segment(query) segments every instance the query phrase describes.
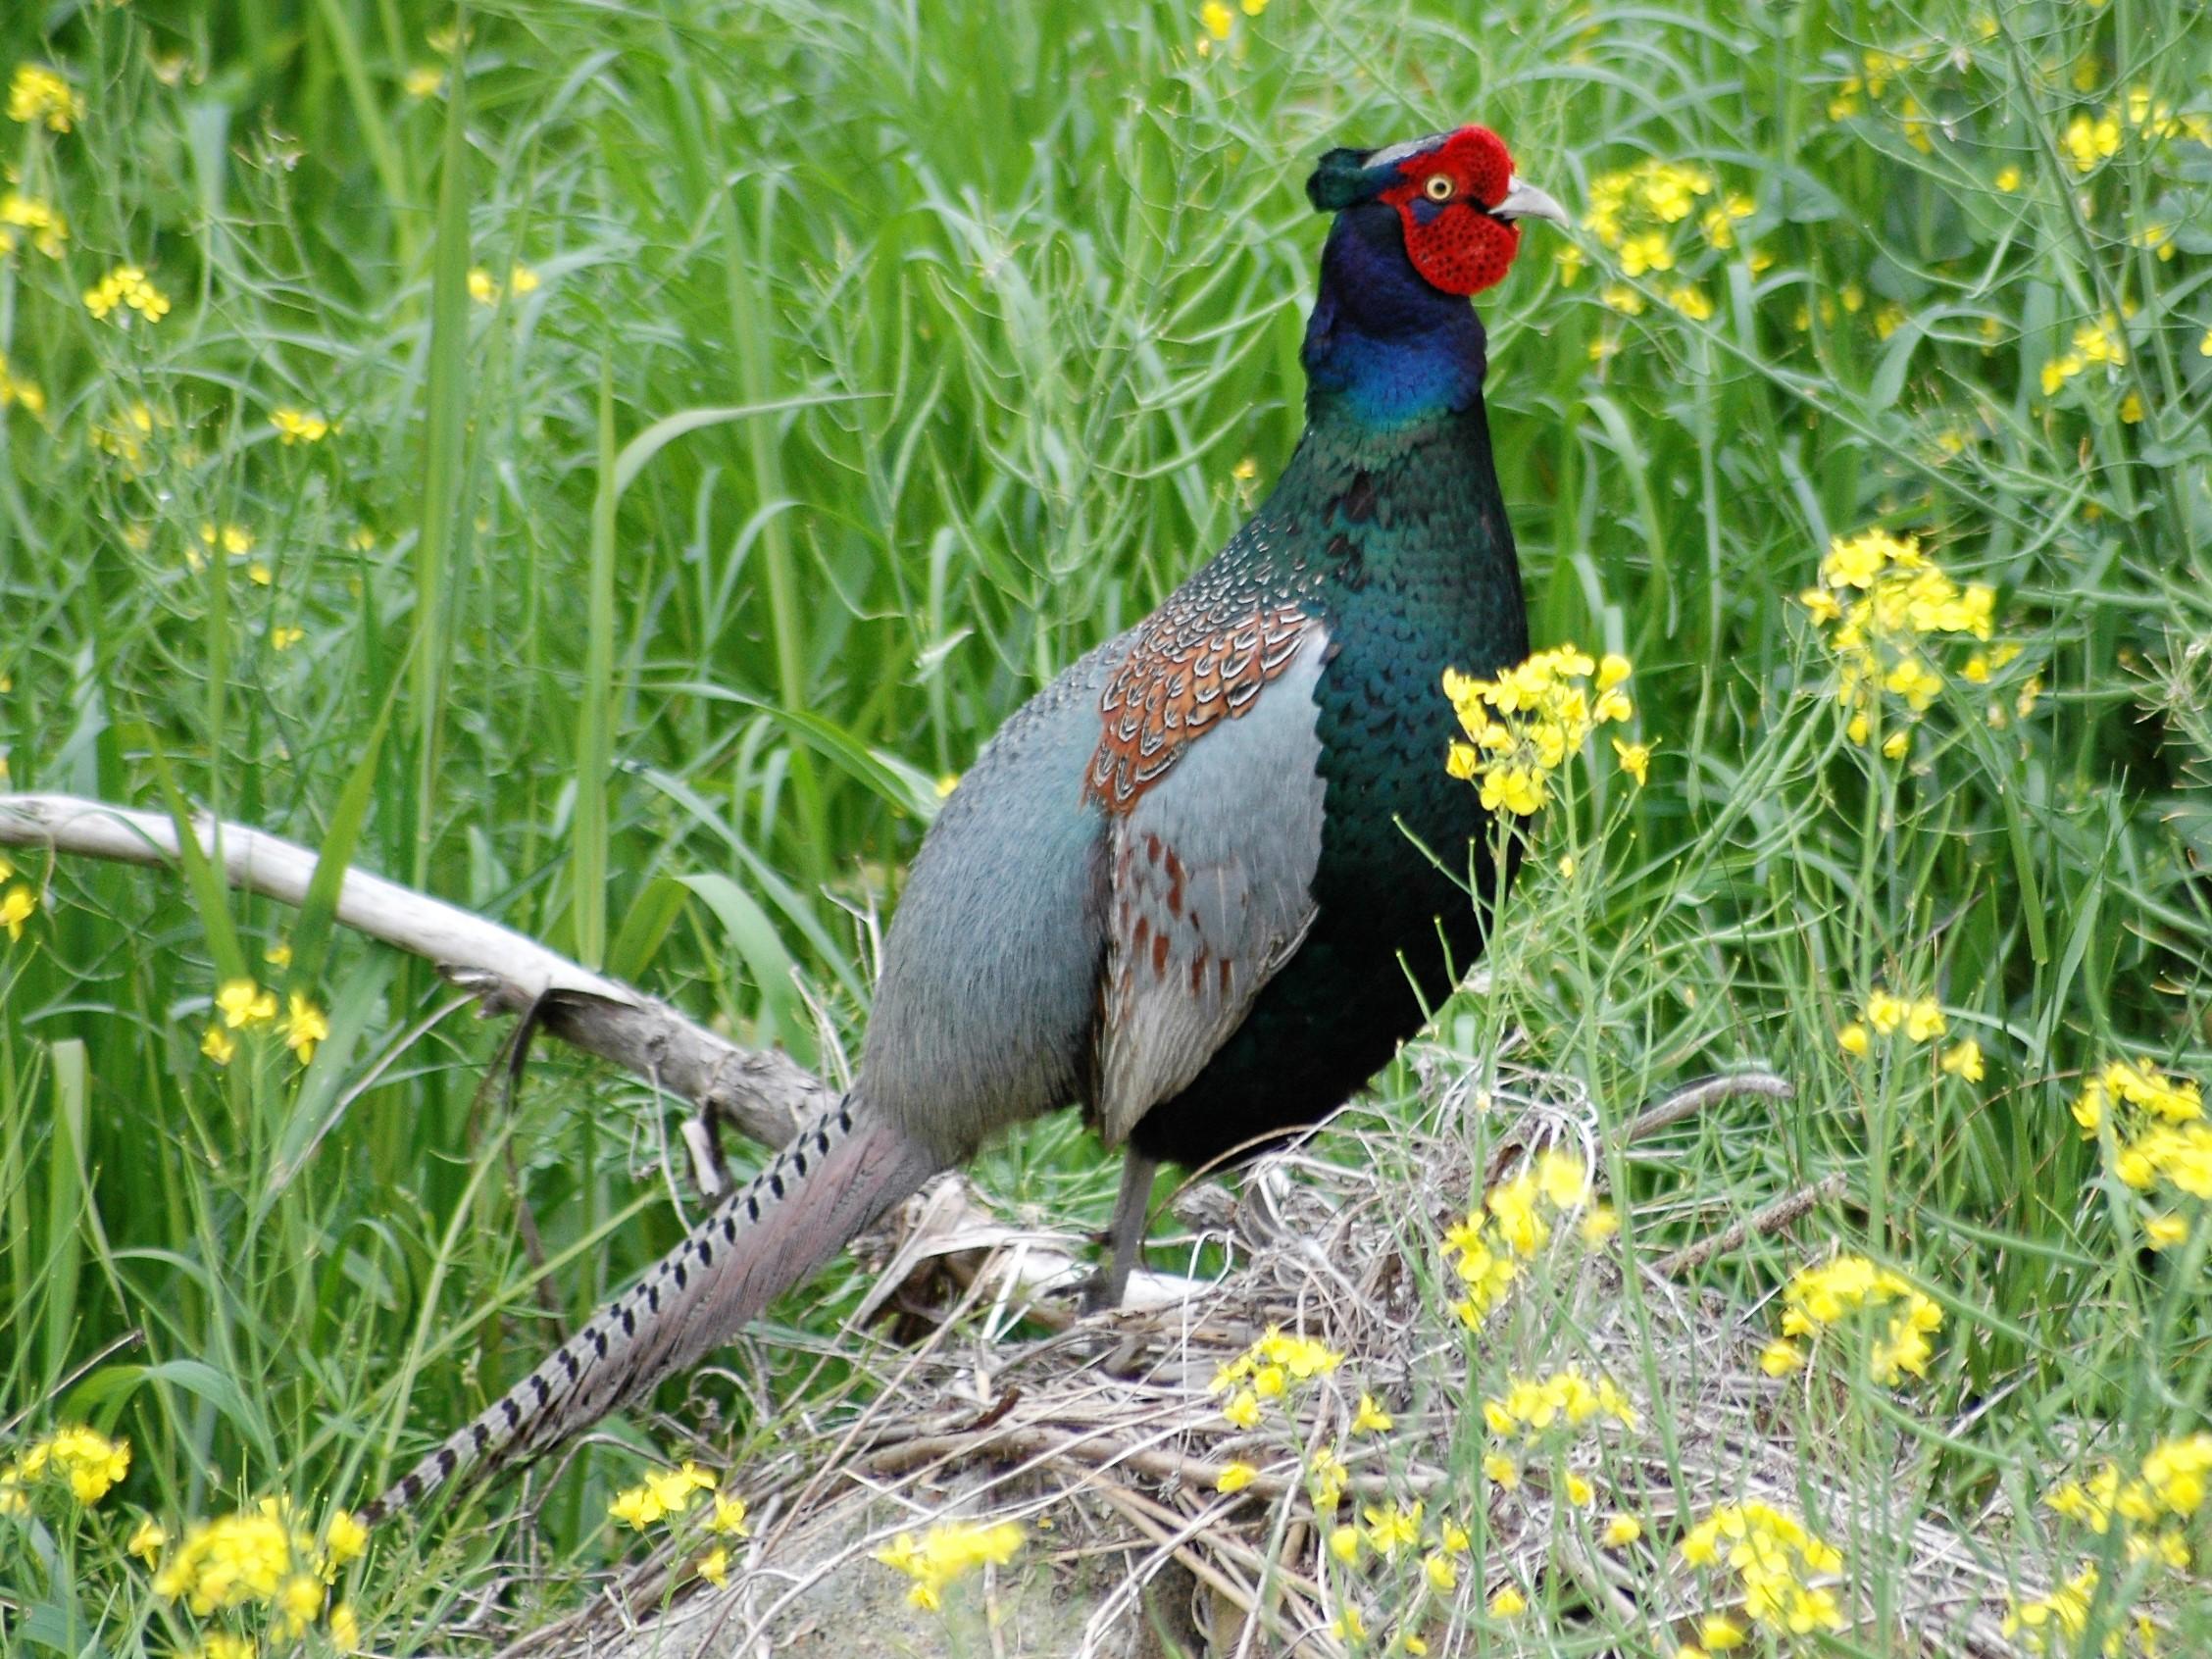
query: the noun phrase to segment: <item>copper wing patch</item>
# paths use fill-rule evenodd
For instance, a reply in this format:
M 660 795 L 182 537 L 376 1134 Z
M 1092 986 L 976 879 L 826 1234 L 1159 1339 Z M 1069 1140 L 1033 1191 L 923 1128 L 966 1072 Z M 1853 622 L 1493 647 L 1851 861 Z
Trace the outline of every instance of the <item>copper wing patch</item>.
M 1084 794 L 1112 814 L 1126 814 L 1143 792 L 1176 764 L 1188 744 L 1225 718 L 1237 718 L 1249 710 L 1263 687 L 1288 668 L 1314 619 L 1295 605 L 1279 602 L 1226 625 L 1205 612 L 1161 612 L 1147 622 L 1132 648 L 1108 680 L 1100 699 L 1102 732 L 1084 783 Z

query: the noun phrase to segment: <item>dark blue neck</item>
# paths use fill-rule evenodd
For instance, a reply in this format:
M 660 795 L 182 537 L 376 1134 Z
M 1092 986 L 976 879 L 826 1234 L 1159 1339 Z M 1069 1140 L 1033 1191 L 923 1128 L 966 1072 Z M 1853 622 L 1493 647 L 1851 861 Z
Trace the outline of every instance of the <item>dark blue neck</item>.
M 1415 271 L 1405 251 L 1397 210 L 1384 203 L 1368 203 L 1337 214 L 1324 249 L 1319 287 L 1301 354 L 1308 380 L 1308 421 L 1349 418 L 1362 426 L 1389 428 L 1465 411 L 1479 402 L 1486 363 L 1484 330 L 1468 300 L 1436 290 Z

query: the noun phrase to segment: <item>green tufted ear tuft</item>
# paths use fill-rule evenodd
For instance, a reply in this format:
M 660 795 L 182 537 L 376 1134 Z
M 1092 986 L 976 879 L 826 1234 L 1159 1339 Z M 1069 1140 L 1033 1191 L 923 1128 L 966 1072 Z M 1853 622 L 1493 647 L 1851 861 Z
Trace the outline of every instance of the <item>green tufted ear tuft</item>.
M 1306 184 L 1308 199 L 1317 211 L 1333 213 L 1354 205 L 1373 193 L 1379 184 L 1366 166 L 1372 152 L 1349 148 L 1336 148 L 1328 152 L 1321 158 Z

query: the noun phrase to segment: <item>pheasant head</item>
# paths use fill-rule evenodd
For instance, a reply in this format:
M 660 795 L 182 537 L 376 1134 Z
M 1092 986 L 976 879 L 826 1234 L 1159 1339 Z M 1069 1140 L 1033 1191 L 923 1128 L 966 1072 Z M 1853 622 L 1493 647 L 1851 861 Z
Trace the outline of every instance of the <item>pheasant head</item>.
M 1370 151 L 1339 147 L 1322 157 L 1306 186 L 1316 209 L 1335 214 L 1377 203 L 1395 211 L 1406 256 L 1423 279 L 1443 293 L 1466 298 L 1493 285 L 1504 277 L 1520 245 L 1520 219 L 1540 218 L 1565 226 L 1570 218 L 1555 198 L 1516 177 L 1508 148 L 1495 132 L 1479 125 Z

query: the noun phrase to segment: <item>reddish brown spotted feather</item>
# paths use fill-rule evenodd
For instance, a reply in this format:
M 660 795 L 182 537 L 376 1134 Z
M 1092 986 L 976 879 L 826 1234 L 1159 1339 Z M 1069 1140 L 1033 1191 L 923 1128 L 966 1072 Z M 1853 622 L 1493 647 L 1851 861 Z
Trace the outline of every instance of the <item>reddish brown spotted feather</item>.
M 1287 668 L 1313 619 L 1295 605 L 1279 603 L 1223 628 L 1203 613 L 1161 613 L 1152 619 L 1105 686 L 1100 702 L 1102 733 L 1085 780 L 1084 794 L 1112 814 L 1124 813 L 1178 761 L 1184 746 L 1224 719 L 1244 714 L 1265 684 Z

